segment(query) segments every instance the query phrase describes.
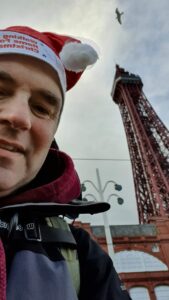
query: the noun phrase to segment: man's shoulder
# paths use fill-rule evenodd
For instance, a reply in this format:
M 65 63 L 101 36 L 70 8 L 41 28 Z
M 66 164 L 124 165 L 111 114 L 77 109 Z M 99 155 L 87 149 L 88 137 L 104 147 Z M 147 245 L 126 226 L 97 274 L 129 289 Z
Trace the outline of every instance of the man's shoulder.
M 77 227 L 73 225 L 69 225 L 70 227 L 70 229 L 77 243 L 78 242 L 90 242 L 90 241 L 92 238 L 90 234 L 84 229 L 81 227 Z

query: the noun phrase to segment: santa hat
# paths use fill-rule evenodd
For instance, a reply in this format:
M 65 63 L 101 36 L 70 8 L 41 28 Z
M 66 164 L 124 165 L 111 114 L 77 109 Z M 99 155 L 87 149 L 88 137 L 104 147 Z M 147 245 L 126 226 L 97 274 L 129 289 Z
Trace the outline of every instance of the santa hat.
M 90 65 L 94 64 L 98 60 L 98 55 L 94 48 L 90 45 L 83 43 L 79 40 L 70 36 L 60 35 L 54 33 L 46 32 L 40 32 L 28 27 L 20 26 L 13 26 L 0 31 L 0 54 L 10 53 L 14 53 L 32 56 L 43 61 L 44 61 L 54 68 L 58 75 L 63 92 L 64 93 L 73 87 L 79 79 L 85 69 Z

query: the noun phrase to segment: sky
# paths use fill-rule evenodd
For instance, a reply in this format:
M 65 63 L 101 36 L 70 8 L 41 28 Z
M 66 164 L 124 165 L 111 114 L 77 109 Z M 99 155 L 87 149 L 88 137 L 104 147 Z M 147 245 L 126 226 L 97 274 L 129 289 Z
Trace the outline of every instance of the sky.
M 35 28 L 40 31 L 49 31 L 74 36 L 82 39 L 95 47 L 99 54 L 99 60 L 94 66 L 85 71 L 80 80 L 73 89 L 67 92 L 64 110 L 58 130 L 56 134 L 56 139 L 61 150 L 69 154 L 73 159 L 81 181 L 89 180 L 98 187 L 96 168 L 99 172 L 103 189 L 107 181 L 114 181 L 122 185 L 122 191 L 115 191 L 114 184 L 110 182 L 107 186 L 104 193 L 104 201 L 108 201 L 110 194 L 117 194 L 124 199 L 124 205 L 118 205 L 116 195 L 110 197 L 111 209 L 107 214 L 110 224 L 138 224 L 137 209 L 129 153 L 122 121 L 118 107 L 112 100 L 111 94 L 116 64 L 141 77 L 144 85 L 143 90 L 149 101 L 165 125 L 169 128 L 169 88 L 168 84 L 169 72 L 169 21 L 168 17 L 169 5 L 169 0 L 139 0 L 59 0 L 8 0 L 4 1 L 0 0 L 1 7 L 0 14 L 1 29 L 14 25 L 23 25 Z M 101 214 L 92 216 L 80 216 L 79 220 L 96 225 L 103 225 L 103 218 Z M 86 192 L 90 201 L 94 197 L 99 200 L 99 194 L 89 181 L 86 185 Z M 118 23 L 115 14 L 116 7 L 124 13 L 122 17 L 122 26 Z

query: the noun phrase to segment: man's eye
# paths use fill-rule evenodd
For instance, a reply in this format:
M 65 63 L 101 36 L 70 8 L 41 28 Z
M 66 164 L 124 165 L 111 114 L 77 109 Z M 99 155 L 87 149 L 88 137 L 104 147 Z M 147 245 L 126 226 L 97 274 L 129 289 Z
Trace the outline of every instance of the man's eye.
M 36 104 L 36 105 L 34 104 L 32 108 L 33 112 L 39 117 L 46 118 L 50 118 L 52 114 L 51 110 L 50 109 L 45 107 L 41 105 Z
M 7 91 L 3 90 L 0 90 L 0 99 L 1 99 L 7 96 L 8 95 Z
M 35 111 L 36 111 L 40 114 L 44 115 L 49 114 L 49 111 L 47 109 L 42 106 L 38 105 L 34 105 L 33 107 Z

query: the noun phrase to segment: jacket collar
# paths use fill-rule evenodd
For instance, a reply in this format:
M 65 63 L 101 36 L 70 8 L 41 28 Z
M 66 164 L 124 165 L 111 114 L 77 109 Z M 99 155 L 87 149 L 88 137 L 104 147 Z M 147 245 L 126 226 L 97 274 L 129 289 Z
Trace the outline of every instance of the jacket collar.
M 68 155 L 63 152 L 54 149 L 50 149 L 46 159 L 41 169 L 35 179 L 29 184 L 23 188 L 19 190 L 14 194 L 3 198 L 1 198 L 0 205 L 1 207 L 5 205 L 11 205 L 25 203 L 37 203 L 48 202 L 66 204 L 76 198 L 80 196 L 80 181 L 78 176 L 75 170 L 74 165 L 72 159 Z

